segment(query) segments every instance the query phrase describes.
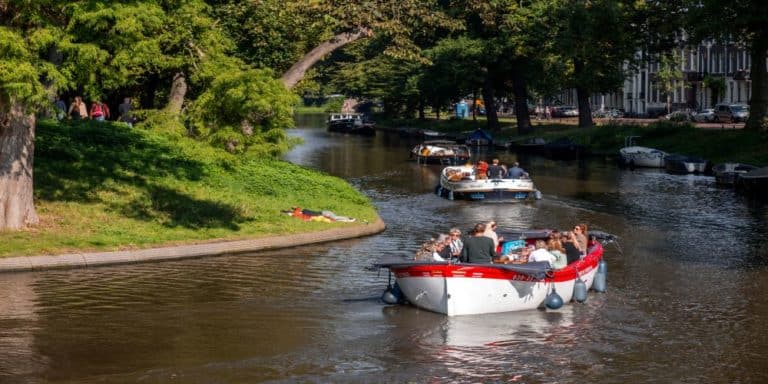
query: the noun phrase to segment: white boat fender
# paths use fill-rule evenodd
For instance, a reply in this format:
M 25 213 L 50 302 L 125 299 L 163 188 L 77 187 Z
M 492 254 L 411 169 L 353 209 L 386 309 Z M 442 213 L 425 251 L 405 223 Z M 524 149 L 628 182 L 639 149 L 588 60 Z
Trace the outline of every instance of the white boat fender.
M 578 276 L 574 284 L 573 300 L 579 303 L 584 303 L 587 299 L 587 287 L 585 282 Z
M 554 284 L 552 284 L 552 290 L 550 294 L 548 294 L 545 300 L 545 304 L 547 308 L 554 310 L 561 308 L 563 305 L 563 299 L 556 291 Z
M 539 190 L 535 190 L 534 192 L 534 196 L 536 200 L 541 200 L 542 198 L 542 194 Z
M 597 292 L 606 292 L 607 286 L 606 280 L 607 278 L 607 263 L 602 258 L 598 265 L 598 269 L 595 275 L 593 284 L 592 288 Z

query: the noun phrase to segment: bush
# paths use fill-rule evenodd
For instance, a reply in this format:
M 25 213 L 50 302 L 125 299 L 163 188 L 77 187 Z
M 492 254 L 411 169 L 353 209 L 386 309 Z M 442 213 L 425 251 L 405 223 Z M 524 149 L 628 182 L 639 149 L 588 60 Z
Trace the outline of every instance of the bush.
M 211 85 L 189 108 L 190 130 L 195 136 L 208 140 L 214 146 L 225 149 L 231 153 L 252 153 L 258 155 L 276 156 L 285 152 L 290 146 L 285 130 L 293 126 L 293 108 L 298 102 L 298 98 L 292 93 L 278 80 L 273 77 L 270 70 L 252 70 L 225 72 L 218 76 Z

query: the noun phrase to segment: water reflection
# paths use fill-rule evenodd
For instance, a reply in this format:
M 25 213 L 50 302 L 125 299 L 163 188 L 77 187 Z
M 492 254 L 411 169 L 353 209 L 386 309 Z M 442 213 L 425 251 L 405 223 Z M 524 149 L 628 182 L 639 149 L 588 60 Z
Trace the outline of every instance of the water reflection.
M 544 194 L 544 200 L 519 204 L 480 204 L 442 199 L 433 194 L 440 167 L 419 165 L 408 161 L 408 151 L 415 142 L 382 133 L 372 138 L 329 134 L 323 127 L 322 117 L 303 121 L 289 134 L 304 138 L 304 143 L 286 155 L 287 160 L 345 178 L 372 199 L 389 228 L 382 234 L 367 238 L 254 254 L 72 271 L 54 271 L 4 276 L 0 291 L 0 382 L 118 383 L 123 382 L 492 382 L 768 382 L 763 355 L 768 346 L 768 303 L 760 294 L 768 288 L 764 239 L 768 209 L 714 185 L 710 177 L 674 176 L 655 170 L 625 171 L 606 160 L 562 161 L 511 153 L 476 152 L 476 156 L 498 156 L 505 164 L 520 160 Z M 411 256 L 422 241 L 454 226 L 467 230 L 474 222 L 496 219 L 501 230 L 528 228 L 567 228 L 579 221 L 620 236 L 619 244 L 605 249 L 609 265 L 607 294 L 590 294 L 585 305 L 569 305 L 557 312 L 530 311 L 516 313 L 449 318 L 407 306 L 384 306 L 377 300 L 386 284 L 386 274 L 369 269 L 379 256 Z
M 3 277 L 2 288 L 0 292 L 0 382 L 11 383 L 25 381 L 18 378 L 43 370 L 49 362 L 46 356 L 37 353 L 34 336 L 34 331 L 39 327 L 36 306 L 38 302 L 38 297 L 34 288 L 36 278 L 35 274 L 11 274 Z

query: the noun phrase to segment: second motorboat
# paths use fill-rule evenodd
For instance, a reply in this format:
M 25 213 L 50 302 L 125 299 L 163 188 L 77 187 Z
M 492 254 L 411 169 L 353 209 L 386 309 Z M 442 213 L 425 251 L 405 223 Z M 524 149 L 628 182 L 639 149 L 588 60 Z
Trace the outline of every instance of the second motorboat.
M 467 200 L 483 200 L 512 201 L 534 199 L 541 199 L 541 194 L 535 187 L 533 181 L 529 178 L 495 178 L 485 178 L 477 173 L 476 168 L 470 165 L 444 167 L 441 173 L 440 182 L 436 189 L 437 194 L 450 200 L 462 199 Z

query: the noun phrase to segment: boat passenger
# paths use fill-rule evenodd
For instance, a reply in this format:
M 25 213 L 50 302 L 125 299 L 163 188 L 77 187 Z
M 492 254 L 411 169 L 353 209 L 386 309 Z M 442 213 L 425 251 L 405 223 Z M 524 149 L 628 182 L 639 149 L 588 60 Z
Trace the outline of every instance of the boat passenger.
M 537 240 L 535 244 L 535 250 L 530 254 L 528 258 L 528 262 L 548 262 L 551 267 L 556 262 L 556 258 L 553 254 L 548 251 L 546 242 L 543 240 Z
M 507 172 L 505 165 L 501 165 L 498 158 L 494 158 L 491 165 L 488 168 L 487 172 L 487 176 L 492 179 L 499 179 L 504 178 Z
M 446 174 L 449 180 L 452 181 L 460 181 L 463 177 L 464 176 L 461 171 L 462 170 L 456 169 L 448 169 L 447 171 L 446 169 Z
M 550 238 L 547 242 L 547 248 L 550 253 L 555 256 L 555 261 L 552 265 L 553 269 L 560 269 L 565 267 L 568 263 L 566 254 L 564 249 L 562 243 L 559 238 L 559 232 L 558 234 L 558 238 Z
M 574 232 L 567 232 L 563 234 L 565 239 L 562 244 L 565 250 L 567 264 L 570 264 L 581 259 L 582 257 L 582 253 L 578 247 L 578 241 L 575 236 Z
M 497 254 L 492 240 L 484 235 L 486 225 L 482 223 L 479 223 L 474 226 L 471 236 L 465 240 L 460 259 L 462 262 L 473 263 L 490 263 L 496 259 L 497 259 Z
M 476 164 L 475 171 L 476 179 L 486 179 L 487 177 L 488 167 L 488 163 L 484 161 L 480 160 L 482 161 L 478 161 L 477 166 Z
M 528 174 L 525 170 L 520 167 L 518 162 L 514 162 L 512 167 L 508 169 L 506 176 L 507 179 L 513 179 L 528 178 Z
M 448 234 L 439 234 L 435 243 L 435 250 L 433 254 L 434 261 L 446 261 L 451 259 L 451 251 L 450 247 L 451 239 Z
M 461 238 L 462 232 L 457 228 L 451 228 L 449 231 L 450 240 L 451 240 L 450 244 L 451 254 L 454 259 L 460 257 L 463 246 L 463 242 Z
M 417 251 L 414 260 L 419 261 L 430 261 L 434 260 L 435 243 L 433 239 L 422 244 L 421 248 Z
M 503 237 L 499 237 L 496 232 L 497 224 L 495 221 L 491 221 L 486 224 L 485 229 L 484 235 L 492 239 L 494 244 L 494 249 L 498 249 L 500 241 L 503 241 Z
M 587 236 L 587 225 L 582 223 L 574 225 L 573 231 L 578 241 L 578 248 L 585 256 L 587 252 L 588 239 Z

